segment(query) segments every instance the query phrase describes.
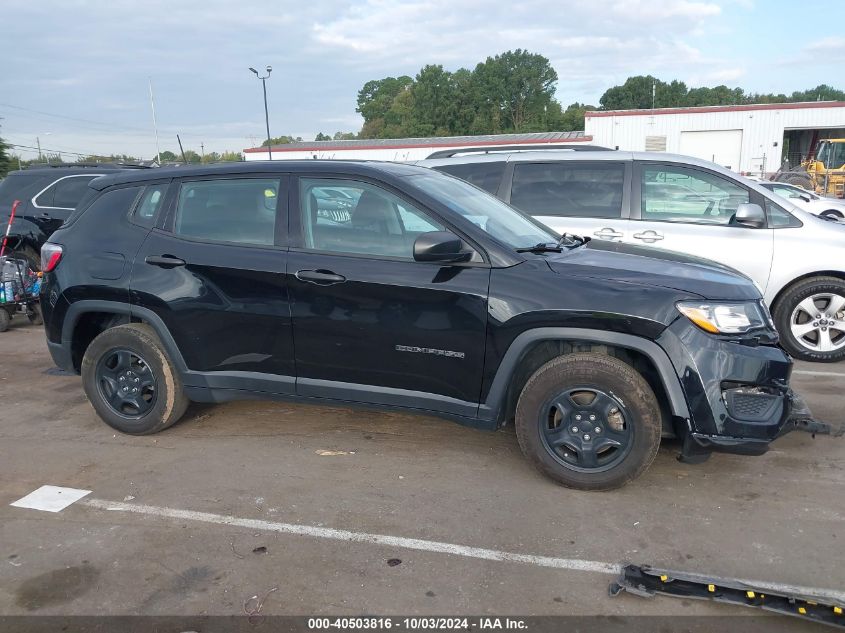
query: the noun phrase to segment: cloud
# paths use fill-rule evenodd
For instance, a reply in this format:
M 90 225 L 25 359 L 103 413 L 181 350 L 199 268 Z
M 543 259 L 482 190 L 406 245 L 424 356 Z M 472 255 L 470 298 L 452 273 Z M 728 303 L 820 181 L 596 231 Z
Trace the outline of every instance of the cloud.
M 812 53 L 826 55 L 833 55 L 845 53 L 845 38 L 832 36 L 831 37 L 827 37 L 807 45 L 804 50 L 809 53 Z

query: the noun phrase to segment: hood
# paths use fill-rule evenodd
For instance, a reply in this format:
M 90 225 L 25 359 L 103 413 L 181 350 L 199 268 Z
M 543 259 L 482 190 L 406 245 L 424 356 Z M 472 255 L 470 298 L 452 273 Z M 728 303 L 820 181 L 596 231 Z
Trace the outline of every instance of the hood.
M 734 269 L 709 260 L 655 248 L 596 240 L 591 240 L 584 246 L 560 253 L 550 253 L 546 260 L 554 271 L 562 275 L 609 279 L 652 286 L 664 287 L 697 295 L 705 299 L 718 300 L 758 300 L 762 296 L 754 282 Z

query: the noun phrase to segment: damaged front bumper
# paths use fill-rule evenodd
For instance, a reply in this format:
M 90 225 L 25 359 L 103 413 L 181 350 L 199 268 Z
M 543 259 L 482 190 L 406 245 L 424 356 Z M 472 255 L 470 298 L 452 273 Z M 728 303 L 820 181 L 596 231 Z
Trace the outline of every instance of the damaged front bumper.
M 741 425 L 757 424 L 776 429 L 776 433 L 770 437 L 755 437 L 756 433 L 750 433 L 744 436 L 712 435 L 689 429 L 684 439 L 681 458 L 686 462 L 695 462 L 699 456 L 707 456 L 712 451 L 748 455 L 761 455 L 767 451 L 772 441 L 793 431 L 802 431 L 821 435 L 842 436 L 845 431 L 845 427 L 816 420 L 804 400 L 790 389 L 784 389 L 784 395 L 754 394 L 756 398 L 766 396 L 782 405 L 772 409 L 781 413 L 772 418 L 760 416 L 754 420 L 737 420 Z M 730 399 L 732 394 L 729 392 L 726 399 Z
M 815 420 L 803 399 L 788 387 L 793 360 L 776 345 L 748 345 L 707 334 L 695 327 L 680 320 L 667 329 L 658 341 L 673 361 L 690 409 L 690 418 L 676 421 L 675 432 L 683 441 L 681 460 L 688 462 L 703 461 L 713 451 L 759 456 L 767 451 L 772 441 L 794 430 L 801 430 L 816 434 L 842 435 L 843 428 Z

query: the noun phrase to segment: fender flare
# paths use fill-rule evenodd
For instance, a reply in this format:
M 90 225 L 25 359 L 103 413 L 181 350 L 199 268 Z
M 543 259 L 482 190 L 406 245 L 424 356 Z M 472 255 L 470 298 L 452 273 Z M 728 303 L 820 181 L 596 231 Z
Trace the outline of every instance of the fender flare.
M 181 374 L 187 373 L 188 369 L 183 357 L 167 327 L 159 316 L 150 309 L 132 305 L 127 302 L 100 300 L 81 300 L 70 304 L 65 315 L 61 335 L 62 347 L 70 349 L 75 328 L 81 316 L 87 313 L 96 312 L 112 313 L 142 320 L 153 328 L 167 351 L 171 360 Z
M 545 327 L 528 330 L 517 336 L 510 345 L 497 370 L 486 398 L 479 408 L 479 417 L 495 418 L 504 404 L 509 384 L 524 353 L 533 344 L 542 341 L 566 340 L 601 343 L 634 350 L 649 358 L 656 368 L 668 398 L 671 414 L 689 420 L 690 415 L 685 396 L 675 368 L 665 351 L 656 342 L 633 335 L 603 330 L 595 330 L 583 328 Z

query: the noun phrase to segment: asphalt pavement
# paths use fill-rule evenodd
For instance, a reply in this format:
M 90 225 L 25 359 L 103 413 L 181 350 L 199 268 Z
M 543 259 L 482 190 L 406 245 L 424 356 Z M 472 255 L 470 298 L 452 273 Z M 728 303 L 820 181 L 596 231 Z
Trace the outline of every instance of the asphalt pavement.
M 700 601 L 606 595 L 614 567 L 625 561 L 708 574 L 844 592 L 845 440 L 794 433 L 777 441 L 762 457 L 716 455 L 700 466 L 677 462 L 678 444 L 666 442 L 650 471 L 624 489 L 600 493 L 562 489 L 536 472 L 521 455 L 512 428 L 493 433 L 471 429 L 438 418 L 367 410 L 261 401 L 191 406 L 184 420 L 164 433 L 143 438 L 117 434 L 98 419 L 85 399 L 78 376 L 57 375 L 45 346 L 42 329 L 17 321 L 0 339 L 0 615 L 244 614 L 261 602 L 261 614 L 451 614 L 733 616 L 754 614 L 752 610 Z M 797 364 L 793 384 L 820 419 L 842 422 L 845 365 Z M 91 491 L 83 499 L 56 513 L 9 506 L 45 484 Z M 816 630 L 814 625 L 790 621 L 793 630 Z

